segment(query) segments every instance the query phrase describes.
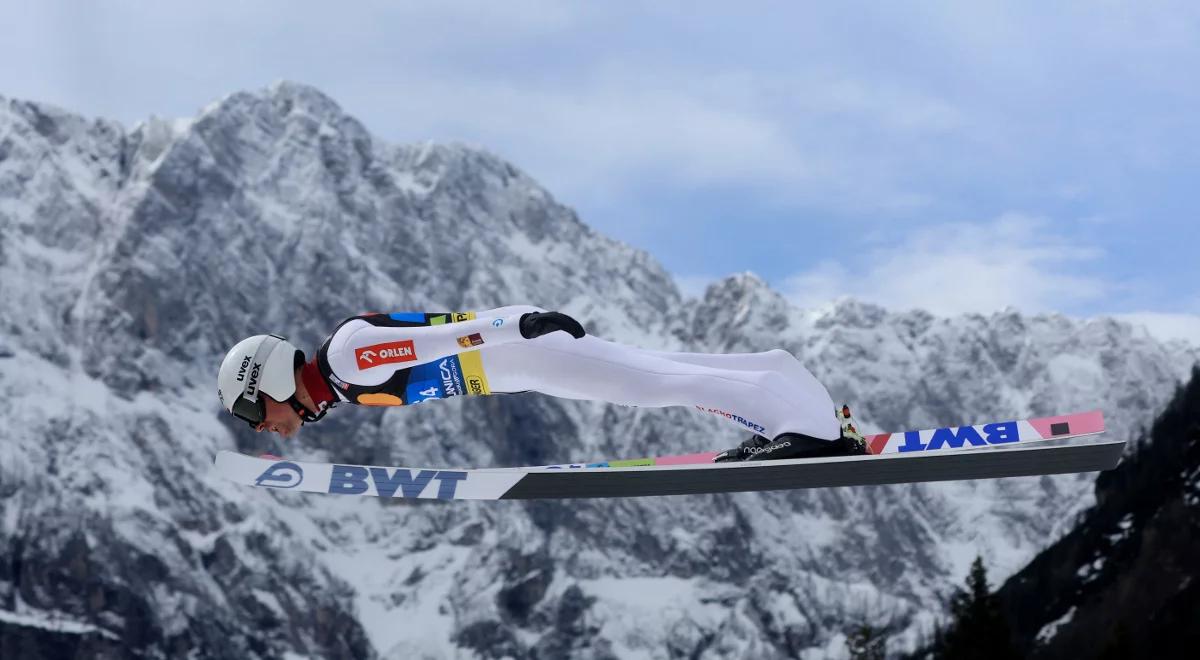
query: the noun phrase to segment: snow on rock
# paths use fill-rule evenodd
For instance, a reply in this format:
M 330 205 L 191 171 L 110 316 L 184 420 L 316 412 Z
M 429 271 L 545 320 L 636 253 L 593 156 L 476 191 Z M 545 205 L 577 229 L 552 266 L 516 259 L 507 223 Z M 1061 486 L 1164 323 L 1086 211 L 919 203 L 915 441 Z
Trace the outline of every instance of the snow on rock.
M 1056 620 L 1045 625 L 1036 635 L 1036 641 L 1043 645 L 1053 639 L 1059 628 L 1071 622 L 1076 612 L 1076 608 L 1072 606 L 1063 616 Z
M 31 611 L 20 613 L 0 610 L 0 622 L 22 626 L 38 628 L 52 632 L 79 635 L 91 633 L 95 633 L 114 640 L 119 639 L 116 635 L 93 625 L 61 617 L 54 613 Z

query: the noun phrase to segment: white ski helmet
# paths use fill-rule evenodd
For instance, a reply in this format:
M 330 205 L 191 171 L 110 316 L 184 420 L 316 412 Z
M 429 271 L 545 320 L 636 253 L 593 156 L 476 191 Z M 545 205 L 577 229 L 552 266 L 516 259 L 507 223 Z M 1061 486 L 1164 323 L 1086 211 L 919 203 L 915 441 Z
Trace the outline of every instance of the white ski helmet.
M 291 403 L 296 391 L 294 371 L 304 362 L 304 354 L 282 337 L 274 335 L 256 335 L 240 342 L 227 353 L 220 367 L 218 375 L 218 395 L 224 408 L 253 427 L 257 427 L 266 417 L 265 402 L 259 394 L 264 394 L 281 403 Z

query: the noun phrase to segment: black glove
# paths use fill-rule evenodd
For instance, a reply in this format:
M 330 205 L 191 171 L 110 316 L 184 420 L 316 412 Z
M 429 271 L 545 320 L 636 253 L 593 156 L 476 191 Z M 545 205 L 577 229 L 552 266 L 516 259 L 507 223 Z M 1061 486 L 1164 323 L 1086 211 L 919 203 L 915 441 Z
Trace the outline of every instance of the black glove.
M 581 324 L 572 318 L 560 312 L 544 312 L 540 313 L 527 313 L 521 316 L 519 323 L 519 329 L 523 338 L 532 339 L 552 332 L 561 330 L 567 332 L 577 339 L 586 335 L 585 331 Z

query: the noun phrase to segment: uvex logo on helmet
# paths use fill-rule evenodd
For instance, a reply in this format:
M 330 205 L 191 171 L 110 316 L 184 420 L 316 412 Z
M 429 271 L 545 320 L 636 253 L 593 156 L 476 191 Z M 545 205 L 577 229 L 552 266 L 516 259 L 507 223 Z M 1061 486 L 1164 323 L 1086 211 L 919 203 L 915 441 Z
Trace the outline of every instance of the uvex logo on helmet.
M 256 397 L 259 383 L 259 376 L 262 365 L 258 363 L 255 363 L 250 371 L 249 380 L 246 389 L 246 394 L 249 396 Z
M 237 382 L 243 382 L 245 378 L 247 368 L 252 360 L 252 356 L 246 355 L 243 359 L 239 368 L 236 378 Z
M 252 397 L 257 396 L 257 391 L 259 376 L 262 365 L 255 362 L 249 372 L 249 381 L 245 389 L 245 395 Z M 251 356 L 245 356 L 239 368 L 237 378 L 237 382 L 241 382 L 245 381 L 247 374 L 247 367 L 250 366 L 252 360 Z
M 359 370 L 364 370 L 387 364 L 414 361 L 418 359 L 416 355 L 412 340 L 402 340 L 363 347 L 355 350 L 356 362 Z

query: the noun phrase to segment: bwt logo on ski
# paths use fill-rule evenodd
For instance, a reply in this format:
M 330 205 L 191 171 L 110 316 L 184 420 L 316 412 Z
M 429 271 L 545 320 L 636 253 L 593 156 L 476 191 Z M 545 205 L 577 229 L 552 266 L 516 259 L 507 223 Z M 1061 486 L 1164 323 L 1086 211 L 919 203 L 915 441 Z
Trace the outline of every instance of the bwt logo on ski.
M 461 471 L 435 470 L 411 470 L 404 468 L 398 468 L 389 476 L 387 468 L 346 465 L 333 465 L 328 493 L 335 494 L 360 495 L 366 493 L 370 484 L 374 485 L 380 497 L 420 498 L 431 482 L 438 481 L 436 499 L 454 499 L 456 492 L 457 484 L 468 479 L 468 473 Z
M 303 482 L 303 470 L 298 464 L 291 462 L 278 462 L 273 464 L 255 480 L 255 485 L 283 489 L 293 488 Z
M 364 370 L 387 364 L 412 361 L 417 360 L 412 339 L 373 345 L 356 349 L 355 354 L 359 370 Z
M 945 447 L 957 449 L 967 444 L 974 447 L 979 447 L 1016 442 L 1020 441 L 1018 423 L 1015 421 L 988 424 L 982 426 L 982 436 L 976 427 L 968 426 L 953 428 L 943 428 L 932 431 L 927 443 L 923 441 L 920 431 L 909 431 L 904 433 L 904 444 L 898 447 L 899 452 L 939 450 Z

